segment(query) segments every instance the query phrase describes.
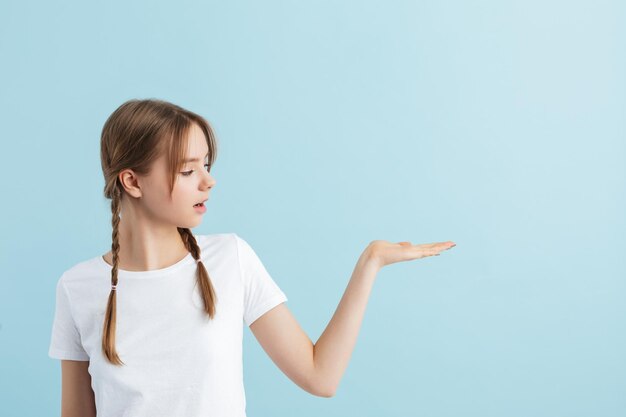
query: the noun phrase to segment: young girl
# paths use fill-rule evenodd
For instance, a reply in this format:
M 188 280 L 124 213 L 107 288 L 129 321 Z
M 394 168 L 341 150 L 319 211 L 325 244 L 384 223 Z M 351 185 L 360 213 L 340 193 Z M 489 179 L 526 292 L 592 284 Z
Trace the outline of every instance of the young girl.
M 246 417 L 242 365 L 243 322 L 248 326 L 267 354 L 292 381 L 312 395 L 333 397 L 352 354 L 371 289 L 379 269 L 388 264 L 438 255 L 456 245 L 451 241 L 416 245 L 406 242 L 372 241 L 361 254 L 337 310 L 317 342 L 312 342 L 285 305 L 287 298 L 268 273 L 250 245 L 235 233 L 196 235 L 190 230 L 199 225 L 206 210 L 205 205 L 216 182 L 210 172 L 217 155 L 217 142 L 210 124 L 199 115 L 162 100 L 128 100 L 113 112 L 104 125 L 101 137 L 101 162 L 105 181 L 104 195 L 112 201 L 112 251 L 74 265 L 63 273 L 56 286 L 56 307 L 48 356 L 62 360 L 62 416 L 137 417 Z

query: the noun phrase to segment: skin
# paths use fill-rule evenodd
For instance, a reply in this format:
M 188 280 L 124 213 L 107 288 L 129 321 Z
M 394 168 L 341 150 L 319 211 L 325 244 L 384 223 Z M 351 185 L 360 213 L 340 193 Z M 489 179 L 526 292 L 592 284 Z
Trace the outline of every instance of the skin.
M 207 158 L 208 146 L 202 130 L 194 124 L 190 130 L 189 142 L 186 158 L 199 158 L 198 162 L 190 162 L 184 165 L 176 180 L 171 198 L 169 194 L 169 179 L 164 155 L 156 160 L 149 174 L 144 176 L 138 175 L 129 169 L 120 172 L 119 177 L 126 192 L 122 197 L 119 230 L 120 247 L 118 268 L 131 271 L 144 271 L 164 268 L 177 262 L 189 254 L 180 237 L 177 227 L 193 228 L 200 224 L 203 214 L 196 212 L 193 205 L 208 198 L 210 191 L 216 182 L 207 169 Z M 88 370 L 89 361 L 62 360 L 62 392 L 61 417 L 96 417 L 96 410 L 94 393 L 91 387 L 91 377 Z M 112 265 L 112 255 L 110 251 L 102 256 L 106 262 Z
M 118 176 L 125 190 L 121 204 L 121 217 L 119 227 L 119 240 L 120 246 L 118 268 L 131 271 L 145 271 L 164 268 L 184 258 L 188 253 L 180 237 L 177 227 L 193 228 L 200 224 L 203 214 L 196 211 L 193 205 L 209 198 L 210 191 L 217 182 L 207 170 L 208 148 L 203 131 L 194 123 L 189 132 L 189 142 L 186 158 L 199 158 L 199 162 L 190 162 L 184 165 L 176 180 L 171 198 L 169 194 L 169 182 L 165 155 L 160 156 L 154 163 L 150 173 L 145 176 L 138 175 L 130 169 L 123 170 Z M 102 256 L 106 262 L 113 265 L 111 251 Z
M 451 241 L 417 244 L 406 241 L 396 243 L 383 240 L 372 240 L 358 259 L 344 293 L 334 314 L 317 341 L 313 343 L 286 305 L 282 303 L 267 312 L 252 323 L 250 329 L 264 350 L 281 371 L 297 385 L 311 394 L 322 397 L 333 397 L 348 364 L 355 345 L 371 290 L 379 271 L 390 264 L 435 256 L 457 245 Z M 191 177 L 180 177 L 170 201 L 167 191 L 167 179 L 163 160 L 158 160 L 155 165 L 153 173 L 146 177 L 138 177 L 130 169 L 121 173 L 120 178 L 130 197 L 123 200 L 122 219 L 120 226 L 120 268 L 130 270 L 147 270 L 166 267 L 182 259 L 187 254 L 175 226 L 194 227 L 200 223 L 202 217 L 192 207 L 195 203 L 204 200 L 215 183 L 214 179 L 203 167 L 203 162 L 192 164 L 187 168 L 195 170 Z M 207 146 L 201 131 L 197 128 L 191 131 L 189 157 L 205 157 Z M 110 251 L 104 258 L 111 264 Z
M 346 289 L 333 316 L 316 343 L 312 342 L 284 303 L 270 310 L 250 325 L 251 330 L 270 358 L 292 381 L 305 390 L 317 396 L 326 397 L 334 396 L 340 381 L 346 369 L 356 342 L 370 293 L 378 273 L 384 266 L 398 262 L 415 260 L 431 256 L 439 256 L 440 252 L 456 246 L 455 242 L 448 241 L 414 245 L 407 241 L 394 243 L 383 240 L 374 240 L 368 245 L 359 258 Z
M 95 396 L 91 386 L 91 377 L 88 370 L 89 365 L 89 361 L 61 360 L 62 380 L 62 390 L 61 413 L 61 417 L 96 417 L 96 411 Z

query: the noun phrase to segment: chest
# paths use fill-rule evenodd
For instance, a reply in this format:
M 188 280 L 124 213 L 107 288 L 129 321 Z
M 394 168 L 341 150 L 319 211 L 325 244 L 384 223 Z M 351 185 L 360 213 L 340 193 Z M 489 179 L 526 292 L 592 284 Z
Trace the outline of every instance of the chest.
M 212 320 L 204 311 L 204 305 L 194 267 L 176 275 L 146 280 L 118 279 L 116 298 L 115 344 L 119 357 L 129 365 L 158 367 L 166 363 L 181 363 L 181 368 L 172 368 L 170 372 L 186 375 L 194 372 L 194 367 L 208 366 L 229 356 L 240 355 L 243 331 L 243 289 L 239 277 L 230 270 L 218 268 L 208 272 L 217 298 L 216 314 Z M 76 320 L 83 346 L 94 363 L 105 362 L 102 352 L 102 334 L 106 309 L 110 288 L 110 281 L 98 286 L 98 290 L 90 293 L 91 302 L 83 301 L 82 313 Z M 183 367 L 181 357 L 195 358 Z

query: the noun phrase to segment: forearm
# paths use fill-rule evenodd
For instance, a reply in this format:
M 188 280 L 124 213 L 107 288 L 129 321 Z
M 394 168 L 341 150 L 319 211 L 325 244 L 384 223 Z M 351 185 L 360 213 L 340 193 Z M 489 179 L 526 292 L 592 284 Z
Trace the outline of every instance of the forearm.
M 355 345 L 367 304 L 379 267 L 373 262 L 365 252 L 359 259 L 353 271 L 351 278 L 336 310 L 332 318 L 314 346 L 315 381 L 327 392 L 334 393 L 338 386 L 348 364 Z

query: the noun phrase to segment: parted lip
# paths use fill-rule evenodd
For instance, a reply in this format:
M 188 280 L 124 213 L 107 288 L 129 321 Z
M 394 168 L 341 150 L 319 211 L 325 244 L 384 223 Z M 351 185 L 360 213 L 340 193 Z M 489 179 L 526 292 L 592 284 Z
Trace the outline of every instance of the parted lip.
M 195 203 L 194 205 L 206 202 L 208 199 L 208 198 L 200 202 Z

